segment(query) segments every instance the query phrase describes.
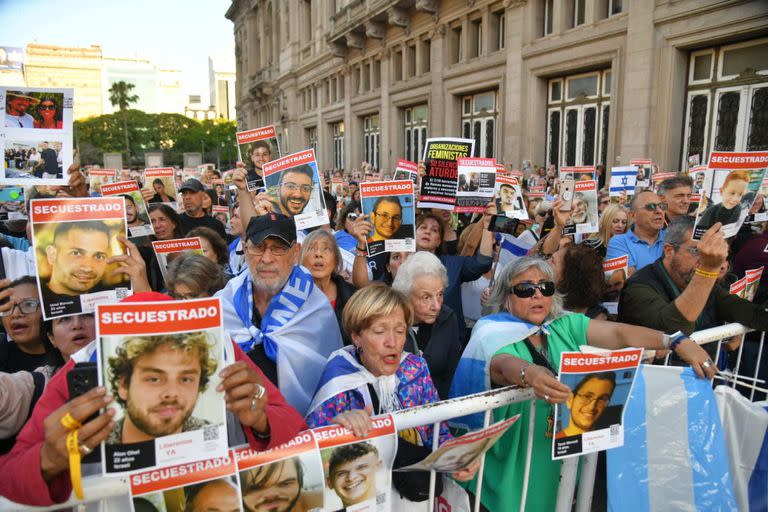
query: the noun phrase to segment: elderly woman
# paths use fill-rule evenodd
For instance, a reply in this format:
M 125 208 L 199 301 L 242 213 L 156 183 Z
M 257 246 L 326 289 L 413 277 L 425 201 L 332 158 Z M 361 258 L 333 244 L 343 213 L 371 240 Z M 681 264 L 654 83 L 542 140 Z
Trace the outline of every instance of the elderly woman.
M 310 406 L 307 421 L 311 428 L 334 423 L 350 429 L 358 436 L 365 436 L 371 428 L 371 416 L 436 402 L 439 398 L 430 376 L 427 364 L 422 357 L 403 351 L 413 314 L 407 300 L 401 293 L 382 284 L 375 284 L 356 292 L 347 304 L 343 316 L 344 329 L 353 341 L 353 345 L 334 352 L 331 356 L 321 378 L 319 388 Z M 422 460 L 432 451 L 433 425 L 426 425 L 400 433 L 395 468 Z M 404 474 L 394 472 L 395 486 L 403 497 L 422 502 L 428 495 L 428 475 L 411 472 Z M 455 478 L 462 480 L 472 479 L 478 464 L 474 464 L 453 474 Z M 447 426 L 441 425 L 440 441 L 451 438 Z
M 221 266 L 217 265 L 208 258 L 204 256 L 192 253 L 183 253 L 168 265 L 166 282 L 168 291 L 171 296 L 179 300 L 211 297 L 226 285 L 228 278 Z
M 556 291 L 552 267 L 541 258 L 523 257 L 505 267 L 496 281 L 489 299 L 489 307 L 493 314 L 482 319 L 475 326 L 471 340 L 461 359 L 451 390 L 452 396 L 461 396 L 498 386 L 514 385 L 533 388 L 537 397 L 533 438 L 533 449 L 526 507 L 530 510 L 554 510 L 561 463 L 551 459 L 554 404 L 561 404 L 572 397 L 572 389 L 556 379 L 561 352 L 576 351 L 585 344 L 612 350 L 631 346 L 650 349 L 671 349 L 690 364 L 699 376 L 713 378 L 716 368 L 705 351 L 694 342 L 680 333 L 671 336 L 647 328 L 612 322 L 592 320 L 581 314 L 565 313 L 562 308 L 562 297 Z M 529 405 L 524 403 L 505 406 L 493 411 L 496 421 L 521 413 L 519 426 L 506 432 L 487 454 L 482 502 L 490 510 L 514 511 L 519 509 L 528 435 Z M 483 423 L 482 415 L 465 418 L 465 426 L 472 428 Z
M 414 313 L 414 325 L 409 331 L 405 347 L 407 351 L 422 356 L 426 360 L 431 377 L 440 397 L 447 397 L 451 381 L 461 355 L 462 347 L 458 330 L 458 321 L 453 310 L 443 304 L 444 290 L 447 284 L 447 272 L 438 258 L 433 254 L 421 251 L 414 254 L 400 267 L 392 287 L 403 294 L 409 301 Z
M 343 309 L 355 291 L 355 288 L 343 279 L 341 275 L 343 264 L 342 256 L 334 235 L 324 230 L 315 230 L 304 239 L 299 256 L 300 263 L 309 270 L 312 275 L 314 283 L 321 289 L 330 302 L 336 315 L 340 330 Z M 346 336 L 344 340 L 345 344 L 352 343 Z

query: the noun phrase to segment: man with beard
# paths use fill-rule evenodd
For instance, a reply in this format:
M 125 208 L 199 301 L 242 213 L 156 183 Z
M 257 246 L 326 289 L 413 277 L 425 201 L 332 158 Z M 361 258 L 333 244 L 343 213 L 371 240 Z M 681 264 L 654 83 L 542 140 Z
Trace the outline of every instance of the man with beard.
M 182 229 L 185 234 L 197 227 L 207 227 L 212 229 L 218 233 L 224 241 L 227 239 L 225 228 L 222 224 L 207 214 L 203 207 L 204 196 L 207 195 L 201 182 L 192 177 L 183 183 L 179 190 L 182 196 L 184 211 L 180 216 Z
M 147 225 L 147 223 L 139 217 L 139 212 L 138 208 L 134 199 L 130 194 L 124 194 L 120 196 L 125 198 L 127 226 L 130 234 L 131 232 L 131 228 L 135 228 Z
M 374 446 L 366 442 L 345 445 L 335 448 L 331 454 L 328 463 L 327 486 L 335 491 L 345 508 L 375 499 L 377 494 L 376 479 L 376 474 L 382 464 L 378 451 Z
M 698 242 L 691 238 L 694 220 L 687 215 L 675 219 L 670 223 L 663 248 L 662 257 L 637 272 L 625 282 L 620 298 L 617 321 L 638 325 L 671 333 L 678 331 L 689 334 L 695 331 L 732 322 L 736 322 L 759 331 L 768 330 L 768 312 L 763 305 L 755 304 L 729 293 L 728 288 L 717 285 L 719 275 L 728 255 L 728 245 L 723 236 L 720 222 L 714 225 L 704 233 Z M 713 343 L 705 346 L 712 356 L 718 345 Z
M 248 512 L 303 512 L 312 508 L 307 505 L 303 495 L 304 471 L 298 456 L 288 459 L 245 471 L 240 474 L 244 509 Z
M 523 211 L 522 206 L 517 196 L 517 192 L 512 185 L 505 183 L 499 187 L 499 196 L 496 200 L 496 207 L 498 214 L 504 214 L 510 217 L 516 217 Z
M 33 128 L 35 120 L 27 111 L 31 105 L 35 106 L 41 103 L 39 99 L 24 94 L 20 91 L 6 91 L 6 113 L 5 126 L 16 128 Z
M 209 422 L 192 416 L 199 394 L 205 391 L 210 378 L 216 370 L 217 362 L 210 354 L 210 346 L 205 332 L 196 332 L 189 334 L 130 336 L 116 349 L 116 355 L 108 358 L 109 369 L 108 374 L 112 393 L 119 405 L 123 407 L 125 414 L 116 424 L 107 440 L 107 444 L 127 444 L 141 442 L 168 435 L 197 430 Z
M 105 290 L 101 282 L 107 267 L 110 244 L 110 228 L 102 221 L 82 221 L 75 223 L 71 222 L 59 223 L 54 230 L 53 241 L 44 251 L 51 269 L 50 280 L 41 283 L 42 297 L 49 314 L 73 314 L 82 312 L 78 295 Z
M 271 145 L 265 141 L 261 140 L 253 143 L 251 148 L 250 159 L 251 166 L 249 166 L 247 173 L 247 182 L 248 190 L 255 190 L 264 186 L 262 166 L 273 159 Z
M 297 167 L 291 168 L 283 171 L 281 175 L 277 193 L 278 204 L 273 204 L 275 212 L 279 212 L 284 215 L 292 217 L 301 213 L 309 202 L 313 189 L 313 169 L 308 165 L 304 164 Z

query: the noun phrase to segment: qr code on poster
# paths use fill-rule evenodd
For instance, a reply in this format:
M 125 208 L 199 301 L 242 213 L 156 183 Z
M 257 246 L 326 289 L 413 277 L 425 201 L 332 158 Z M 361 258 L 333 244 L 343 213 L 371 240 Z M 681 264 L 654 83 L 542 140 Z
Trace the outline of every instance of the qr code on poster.
M 204 426 L 203 431 L 204 441 L 214 441 L 219 439 L 219 429 L 217 425 Z
M 386 501 L 386 493 L 381 493 L 376 496 L 376 503 L 377 505 L 381 505 L 385 503 Z
M 621 426 L 620 424 L 615 424 L 610 426 L 610 435 L 611 437 L 618 436 L 620 432 Z

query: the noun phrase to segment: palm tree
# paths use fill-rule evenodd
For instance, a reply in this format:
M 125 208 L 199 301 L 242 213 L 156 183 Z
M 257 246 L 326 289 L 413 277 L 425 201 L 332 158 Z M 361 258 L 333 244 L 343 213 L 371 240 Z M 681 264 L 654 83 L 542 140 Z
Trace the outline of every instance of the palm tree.
M 131 158 L 129 140 L 127 117 L 127 112 L 129 105 L 138 101 L 138 96 L 130 93 L 136 85 L 124 81 L 120 81 L 113 84 L 108 91 L 110 95 L 109 99 L 112 105 L 119 108 L 123 120 L 124 140 L 128 166 L 130 167 L 131 163 Z

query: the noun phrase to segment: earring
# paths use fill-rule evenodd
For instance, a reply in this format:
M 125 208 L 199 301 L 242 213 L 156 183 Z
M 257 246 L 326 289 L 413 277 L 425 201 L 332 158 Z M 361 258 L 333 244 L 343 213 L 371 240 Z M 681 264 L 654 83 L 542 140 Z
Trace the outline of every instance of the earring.
M 355 345 L 356 353 L 357 351 L 358 355 L 363 353 L 363 349 L 362 345 Z

